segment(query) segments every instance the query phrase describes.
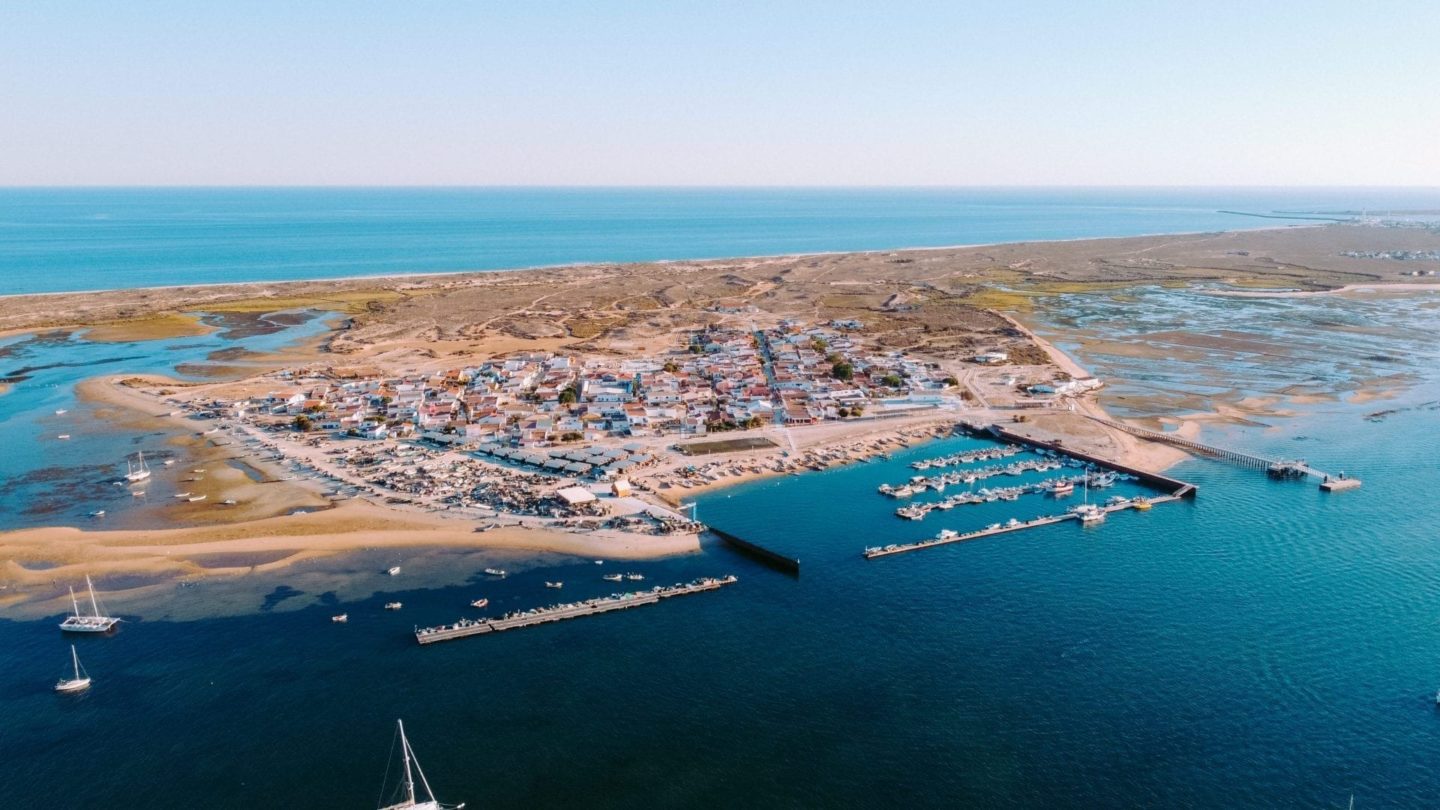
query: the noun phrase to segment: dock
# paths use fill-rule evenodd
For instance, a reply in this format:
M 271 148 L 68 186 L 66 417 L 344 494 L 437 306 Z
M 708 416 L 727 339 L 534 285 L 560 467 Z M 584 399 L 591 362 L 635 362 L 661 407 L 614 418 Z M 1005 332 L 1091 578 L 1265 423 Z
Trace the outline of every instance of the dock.
M 737 577 L 730 575 L 717 578 L 709 577 L 696 580 L 690 583 L 656 587 L 646 591 L 619 594 L 573 603 L 565 603 L 507 614 L 499 618 L 463 619 L 453 624 L 415 629 L 417 643 L 424 645 L 461 638 L 498 632 L 605 613 L 658 603 L 662 599 L 716 590 L 737 581 Z
M 1195 485 L 1164 475 L 1144 470 L 1064 447 L 1062 443 L 1042 441 L 1010 431 L 997 424 L 982 428 L 974 425 L 964 424 L 965 428 L 974 433 L 991 436 L 1001 440 L 1068 456 L 1094 466 L 1132 476 L 1146 485 L 1182 498 L 1194 498 L 1198 490 Z
M 963 533 L 943 539 L 932 538 L 911 543 L 889 545 L 882 547 L 867 548 L 861 554 L 867 559 L 875 559 L 937 546 L 947 545 L 1070 521 L 1079 521 L 1079 515 L 1072 513 L 1039 517 L 1026 521 L 1017 521 L 996 527 Z M 1180 500 L 1185 496 L 1178 494 L 1146 499 L 1151 506 Z M 1111 506 L 1101 507 L 1107 514 L 1130 509 L 1139 509 L 1138 505 L 1133 502 Z

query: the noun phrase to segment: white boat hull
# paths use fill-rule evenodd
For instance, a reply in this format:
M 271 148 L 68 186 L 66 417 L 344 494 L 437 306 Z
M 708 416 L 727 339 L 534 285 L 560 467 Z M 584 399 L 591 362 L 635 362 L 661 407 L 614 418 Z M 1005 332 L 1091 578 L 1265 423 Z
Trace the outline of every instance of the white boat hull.
M 67 679 L 58 681 L 54 688 L 55 691 L 61 693 L 72 693 L 82 691 L 88 689 L 91 684 L 91 679 L 87 677 L 78 679 Z

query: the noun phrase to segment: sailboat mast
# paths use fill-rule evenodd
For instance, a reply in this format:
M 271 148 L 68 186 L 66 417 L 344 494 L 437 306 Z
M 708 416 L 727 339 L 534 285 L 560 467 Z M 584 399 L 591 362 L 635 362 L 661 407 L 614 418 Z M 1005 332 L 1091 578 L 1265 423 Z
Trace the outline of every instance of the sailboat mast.
M 74 666 L 75 678 L 78 682 L 80 678 L 80 674 L 78 662 L 78 654 L 75 645 L 72 644 L 72 659 Z
M 93 609 L 93 615 L 97 617 L 101 615 L 99 610 L 90 576 L 87 574 L 86 578 Z
M 403 728 L 403 720 L 396 719 L 402 745 L 402 754 L 404 765 L 404 775 L 405 787 L 409 803 L 412 805 L 415 803 L 415 793 L 410 761 L 411 755 L 407 740 Z
M 72 615 L 79 616 L 78 602 L 73 591 L 73 585 L 69 589 L 72 600 L 72 609 L 73 611 Z

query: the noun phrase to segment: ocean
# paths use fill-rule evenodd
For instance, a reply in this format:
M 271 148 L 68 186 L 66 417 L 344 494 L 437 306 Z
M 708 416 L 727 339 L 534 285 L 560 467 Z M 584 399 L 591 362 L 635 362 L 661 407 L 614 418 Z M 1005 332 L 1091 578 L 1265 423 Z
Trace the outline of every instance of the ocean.
M 163 286 L 503 269 L 591 262 L 623 262 L 902 248 L 1273 227 L 1302 221 L 1221 214 L 1222 209 L 1252 212 L 1440 208 L 1440 189 L 1023 189 L 329 188 L 0 188 L 0 295 Z

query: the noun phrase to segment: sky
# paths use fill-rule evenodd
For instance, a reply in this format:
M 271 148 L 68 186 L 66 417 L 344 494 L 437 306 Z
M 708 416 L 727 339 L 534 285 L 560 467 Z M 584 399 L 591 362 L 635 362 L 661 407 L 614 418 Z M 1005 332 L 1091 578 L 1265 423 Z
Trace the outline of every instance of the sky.
M 0 0 L 0 185 L 1440 185 L 1440 1 L 1403 1 L 1081 2 L 730 1 L 504 2 L 304 2 Z

